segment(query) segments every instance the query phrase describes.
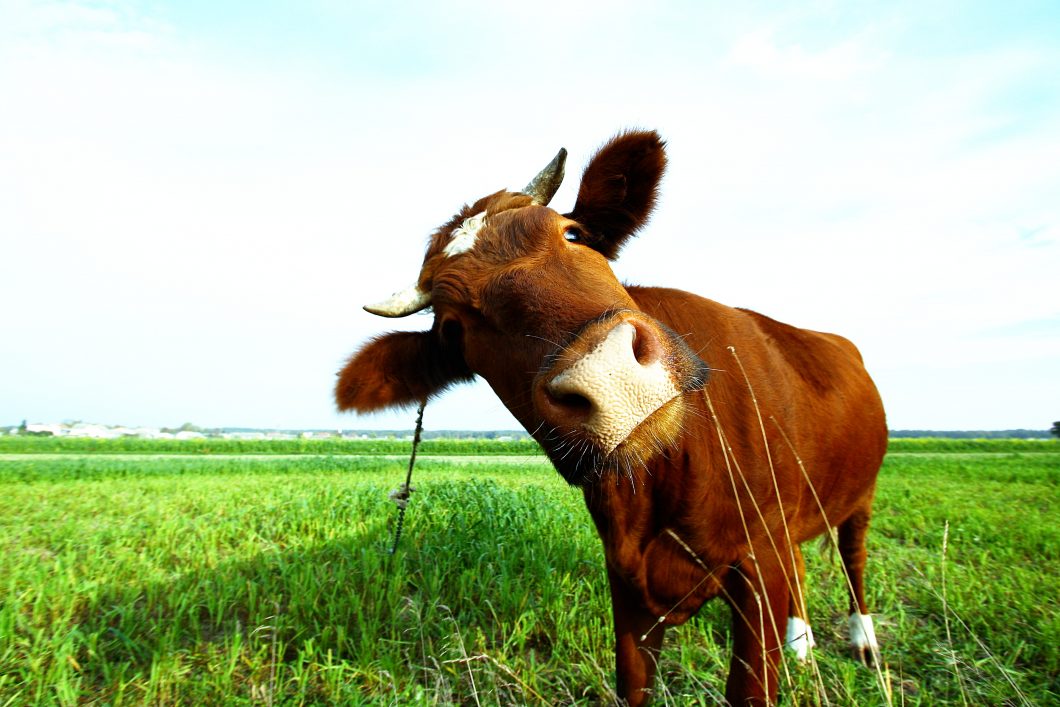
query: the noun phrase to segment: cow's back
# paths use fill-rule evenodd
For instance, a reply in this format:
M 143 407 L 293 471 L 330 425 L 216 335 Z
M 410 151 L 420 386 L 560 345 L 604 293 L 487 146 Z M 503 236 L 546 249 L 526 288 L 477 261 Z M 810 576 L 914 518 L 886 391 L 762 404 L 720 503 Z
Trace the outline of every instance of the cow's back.
M 799 534 L 810 538 L 824 530 L 819 507 L 805 482 L 808 474 L 825 508 L 829 526 L 841 522 L 847 509 L 857 508 L 859 499 L 871 496 L 887 442 L 887 430 L 880 397 L 855 346 L 842 336 L 796 328 L 752 311 L 734 308 L 680 290 L 630 287 L 629 292 L 640 307 L 675 330 L 714 369 L 705 390 L 714 412 L 705 409 L 703 417 L 716 419 L 737 461 L 755 479 L 773 481 L 765 472 L 775 473 L 783 494 L 791 499 L 785 513 L 790 521 L 799 516 Z M 710 425 L 691 422 L 687 444 L 709 447 L 712 459 L 718 452 Z M 769 451 L 766 455 L 763 438 L 768 439 Z

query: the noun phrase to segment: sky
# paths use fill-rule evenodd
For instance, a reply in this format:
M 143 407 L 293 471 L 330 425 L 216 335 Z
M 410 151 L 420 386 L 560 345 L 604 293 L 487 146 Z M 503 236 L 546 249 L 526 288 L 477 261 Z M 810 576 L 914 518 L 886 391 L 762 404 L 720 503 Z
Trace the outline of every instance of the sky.
M 570 150 L 566 182 L 552 203 L 560 212 L 572 207 L 580 171 L 595 149 L 622 128 L 655 128 L 667 139 L 670 164 L 654 219 L 612 267 L 623 282 L 676 287 L 803 327 L 840 333 L 856 342 L 882 394 L 891 429 L 1047 429 L 1060 411 L 1060 4 L 1013 2 L 745 3 L 711 2 L 377 2 L 0 2 L 0 424 L 78 420 L 111 424 L 360 429 L 411 428 L 410 410 L 361 417 L 336 413 L 331 395 L 335 372 L 367 338 L 394 329 L 428 329 L 430 316 L 385 321 L 360 309 L 415 279 L 428 235 L 464 203 L 501 188 L 519 189 L 563 146 Z M 425 424 L 436 429 L 516 429 L 518 425 L 482 381 L 454 389 L 428 407 Z

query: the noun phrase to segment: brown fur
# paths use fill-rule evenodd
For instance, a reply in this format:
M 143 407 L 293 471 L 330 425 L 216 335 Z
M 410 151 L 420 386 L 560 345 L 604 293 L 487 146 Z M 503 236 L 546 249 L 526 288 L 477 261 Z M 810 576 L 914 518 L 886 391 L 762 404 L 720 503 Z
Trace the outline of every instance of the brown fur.
M 665 161 L 662 142 L 654 131 L 622 134 L 603 147 L 586 168 L 574 210 L 566 216 L 530 203 L 527 196 L 500 191 L 466 207 L 432 236 L 419 277 L 420 286 L 431 295 L 436 318 L 430 332 L 390 334 L 373 340 L 348 361 L 335 390 L 339 408 L 365 411 L 419 401 L 475 374 L 483 377 L 522 424 L 535 435 L 564 477 L 580 486 L 604 547 L 613 606 L 618 695 L 635 706 L 649 699 L 665 626 L 683 623 L 709 598 L 721 595 L 733 609 L 733 653 L 726 694 L 731 703 L 764 703 L 776 699 L 780 647 L 789 611 L 804 617 L 799 543 L 838 527 L 839 550 L 851 581 L 851 610 L 867 613 L 863 589 L 864 538 L 887 435 L 882 403 L 855 347 L 843 337 L 800 329 L 678 290 L 621 286 L 606 263 L 649 217 Z M 603 338 L 617 321 L 635 321 L 683 393 L 647 418 L 612 452 L 604 454 L 579 430 L 579 402 L 549 398 L 546 382 Z M 453 227 L 485 209 L 488 220 L 473 251 L 452 257 L 441 254 Z M 582 235 L 577 245 L 563 239 L 568 230 Z M 713 369 L 704 388 L 703 360 Z

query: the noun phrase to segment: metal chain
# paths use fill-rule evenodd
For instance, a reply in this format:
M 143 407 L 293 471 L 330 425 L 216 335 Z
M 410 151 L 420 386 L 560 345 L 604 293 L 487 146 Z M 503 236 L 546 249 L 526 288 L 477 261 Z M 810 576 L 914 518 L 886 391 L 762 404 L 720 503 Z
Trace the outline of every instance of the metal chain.
M 389 552 L 390 556 L 395 554 L 402 534 L 405 515 L 410 495 L 413 489 L 410 485 L 418 447 L 421 440 L 423 413 L 426 404 L 425 400 L 418 408 L 415 430 L 406 479 L 404 485 L 393 491 L 389 494 L 389 498 L 398 506 L 399 511 L 393 543 Z

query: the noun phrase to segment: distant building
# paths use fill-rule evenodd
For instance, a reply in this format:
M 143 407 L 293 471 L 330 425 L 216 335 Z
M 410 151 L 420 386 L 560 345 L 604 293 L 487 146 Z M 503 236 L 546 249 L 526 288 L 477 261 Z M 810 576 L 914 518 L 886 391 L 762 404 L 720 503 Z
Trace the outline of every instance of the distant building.
M 222 438 L 240 440 L 263 440 L 267 438 L 266 434 L 263 432 L 231 432 L 222 434 Z

